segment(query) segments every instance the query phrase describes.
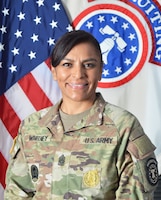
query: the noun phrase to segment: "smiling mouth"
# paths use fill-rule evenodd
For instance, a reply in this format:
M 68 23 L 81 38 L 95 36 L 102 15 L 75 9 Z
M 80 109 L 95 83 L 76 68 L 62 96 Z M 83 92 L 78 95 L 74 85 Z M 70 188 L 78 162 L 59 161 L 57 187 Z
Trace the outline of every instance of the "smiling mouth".
M 71 88 L 76 89 L 81 89 L 85 88 L 88 84 L 74 84 L 70 83 L 68 84 Z

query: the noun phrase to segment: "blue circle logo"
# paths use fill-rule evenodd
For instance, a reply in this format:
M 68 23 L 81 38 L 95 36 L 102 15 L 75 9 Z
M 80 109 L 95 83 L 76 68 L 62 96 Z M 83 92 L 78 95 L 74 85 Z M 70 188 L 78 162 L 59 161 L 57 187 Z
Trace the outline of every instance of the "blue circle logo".
M 98 85 L 100 87 L 115 87 L 124 84 L 129 81 L 136 76 L 143 66 L 147 58 L 148 46 L 148 41 L 146 32 L 143 26 L 137 16 L 129 10 L 120 6 L 112 4 L 99 4 L 88 8 L 81 13 L 73 22 L 75 29 L 81 29 L 89 32 L 94 35 L 99 42 L 101 48 L 104 65 L 102 76 L 102 78 Z

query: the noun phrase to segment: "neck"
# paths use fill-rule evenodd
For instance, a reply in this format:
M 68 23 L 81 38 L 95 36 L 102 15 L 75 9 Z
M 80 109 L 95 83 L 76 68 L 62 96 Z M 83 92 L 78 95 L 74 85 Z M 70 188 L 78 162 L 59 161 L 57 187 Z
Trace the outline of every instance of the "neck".
M 73 102 L 67 102 L 63 99 L 62 103 L 60 109 L 61 107 L 61 109 L 64 113 L 72 115 L 81 113 L 89 109 L 90 109 L 90 108 L 93 104 L 95 100 L 94 98 L 92 101 L 87 101 L 81 102 L 83 101 L 78 102 L 74 101 L 75 102 L 71 101 Z

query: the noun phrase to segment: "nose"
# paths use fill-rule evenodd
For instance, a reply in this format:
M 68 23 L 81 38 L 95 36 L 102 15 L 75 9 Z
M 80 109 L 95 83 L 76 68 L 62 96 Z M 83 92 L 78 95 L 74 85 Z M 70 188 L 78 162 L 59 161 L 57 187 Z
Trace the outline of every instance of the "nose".
M 83 78 L 85 75 L 85 70 L 81 63 L 77 63 L 79 64 L 75 64 L 73 67 L 72 72 L 72 76 L 78 79 L 79 78 Z

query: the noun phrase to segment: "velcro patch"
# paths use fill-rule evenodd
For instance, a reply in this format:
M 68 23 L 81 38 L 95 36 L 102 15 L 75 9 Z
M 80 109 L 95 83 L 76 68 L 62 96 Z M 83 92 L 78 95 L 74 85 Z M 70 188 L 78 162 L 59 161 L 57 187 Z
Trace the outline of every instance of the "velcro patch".
M 138 159 L 142 159 L 152 154 L 153 151 L 154 153 L 154 151 L 156 147 L 155 147 L 147 136 L 148 135 L 142 135 L 142 136 L 138 138 L 133 141 L 130 141 L 128 145 L 128 148 L 127 148 L 130 153 L 136 158 Z

